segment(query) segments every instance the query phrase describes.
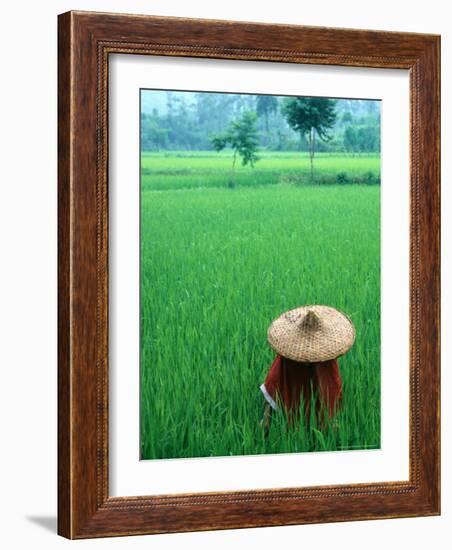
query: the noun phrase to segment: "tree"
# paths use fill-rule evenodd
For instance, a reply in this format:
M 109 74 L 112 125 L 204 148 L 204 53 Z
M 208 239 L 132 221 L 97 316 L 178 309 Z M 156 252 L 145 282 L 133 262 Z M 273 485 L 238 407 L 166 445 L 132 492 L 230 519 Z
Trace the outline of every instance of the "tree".
M 363 125 L 358 128 L 357 135 L 359 146 L 361 152 L 367 152 L 378 151 L 380 147 L 379 138 L 379 128 L 375 125 Z
M 308 142 L 311 170 L 311 180 L 314 180 L 314 170 L 313 166 L 315 151 L 315 140 L 316 134 L 323 141 L 327 141 L 331 139 L 331 135 L 327 132 L 334 126 L 336 120 L 335 105 L 335 100 L 327 98 L 307 97 L 296 97 L 286 99 L 283 105 L 283 113 L 290 127 L 294 130 L 305 136 Z
M 277 111 L 278 103 L 276 97 L 269 95 L 257 95 L 256 98 L 256 111 L 259 116 L 263 116 L 265 123 L 265 127 L 267 134 L 269 131 L 269 127 L 268 123 L 269 115 Z
M 380 150 L 380 129 L 379 125 L 375 123 L 376 124 L 369 124 L 352 126 L 351 125 L 345 128 L 343 139 L 345 151 L 362 153 L 377 152 Z
M 349 125 L 345 130 L 343 139 L 345 148 L 347 152 L 353 152 L 357 151 L 358 147 L 358 142 L 357 133 L 354 126 Z
M 240 118 L 231 122 L 226 132 L 212 136 L 211 141 L 213 146 L 216 151 L 220 151 L 229 145 L 233 150 L 233 159 L 232 168 L 234 171 L 237 154 L 241 157 L 243 166 L 250 164 L 251 168 L 260 159 L 256 154 L 258 146 L 258 134 L 255 125 L 257 118 L 256 112 L 246 111 Z
M 345 111 L 342 116 L 342 122 L 346 123 L 350 123 L 354 120 L 353 119 L 352 115 L 350 111 Z
M 168 130 L 162 127 L 162 122 L 157 112 L 155 110 L 151 115 L 141 114 L 141 146 L 143 150 L 158 150 L 167 148 L 168 142 Z

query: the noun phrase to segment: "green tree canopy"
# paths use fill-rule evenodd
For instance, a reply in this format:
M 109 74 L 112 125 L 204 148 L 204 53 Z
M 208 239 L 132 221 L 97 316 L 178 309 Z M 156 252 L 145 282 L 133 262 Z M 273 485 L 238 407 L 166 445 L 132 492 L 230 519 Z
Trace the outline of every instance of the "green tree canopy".
M 212 136 L 211 141 L 215 150 L 220 151 L 229 145 L 233 150 L 233 168 L 235 168 L 236 157 L 238 153 L 242 160 L 242 165 L 250 164 L 251 168 L 260 159 L 256 154 L 259 142 L 258 137 L 258 133 L 255 124 L 257 117 L 256 113 L 251 111 L 246 111 L 240 118 L 232 121 L 229 126 L 226 132 Z
M 256 98 L 256 111 L 258 116 L 263 116 L 265 121 L 265 128 L 268 134 L 269 128 L 268 121 L 271 113 L 276 113 L 278 106 L 278 102 L 276 96 L 266 95 L 257 95 Z
M 286 99 L 283 104 L 283 113 L 290 127 L 294 130 L 305 136 L 308 142 L 311 166 L 311 179 L 314 177 L 313 164 L 315 152 L 315 137 L 317 134 L 322 141 L 327 141 L 332 138 L 329 132 L 333 127 L 336 121 L 335 100 L 327 98 L 313 97 L 292 97 Z
M 343 139 L 345 151 L 349 152 L 366 153 L 374 151 L 379 151 L 380 147 L 380 129 L 379 125 L 373 124 L 367 124 L 365 125 L 349 126 L 345 129 Z

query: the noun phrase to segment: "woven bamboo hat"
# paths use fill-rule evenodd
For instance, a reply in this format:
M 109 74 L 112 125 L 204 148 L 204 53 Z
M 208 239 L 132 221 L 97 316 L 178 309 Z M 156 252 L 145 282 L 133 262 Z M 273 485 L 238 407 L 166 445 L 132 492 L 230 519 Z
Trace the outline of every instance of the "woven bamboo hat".
M 353 345 L 355 338 L 355 328 L 350 319 L 343 313 L 332 307 L 321 305 L 308 305 L 293 309 L 284 313 L 272 322 L 268 330 L 268 340 L 272 348 L 279 354 L 289 359 L 300 362 L 320 362 L 330 360 L 344 354 Z

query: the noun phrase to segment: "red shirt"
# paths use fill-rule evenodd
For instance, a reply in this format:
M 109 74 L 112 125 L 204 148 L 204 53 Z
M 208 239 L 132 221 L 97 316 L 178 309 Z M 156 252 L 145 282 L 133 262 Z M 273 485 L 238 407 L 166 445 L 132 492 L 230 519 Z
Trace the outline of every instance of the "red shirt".
M 300 398 L 302 394 L 306 414 L 309 419 L 312 395 L 317 395 L 316 408 L 318 414 L 322 403 L 331 418 L 337 409 L 342 395 L 342 383 L 337 359 L 316 363 L 300 363 L 277 355 L 269 371 L 264 383 L 260 387 L 267 401 L 275 410 L 278 406 L 278 402 L 282 402 L 289 413 L 297 412 L 300 404 Z

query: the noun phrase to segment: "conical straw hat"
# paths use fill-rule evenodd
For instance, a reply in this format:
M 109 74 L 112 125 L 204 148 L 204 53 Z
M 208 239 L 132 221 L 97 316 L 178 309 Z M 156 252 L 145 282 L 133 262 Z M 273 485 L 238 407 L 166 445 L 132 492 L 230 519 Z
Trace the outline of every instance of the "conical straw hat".
M 279 354 L 289 359 L 300 362 L 320 362 L 329 360 L 344 354 L 353 344 L 355 339 L 355 329 L 350 319 L 343 313 L 332 307 L 321 305 L 306 305 L 286 312 L 272 322 L 268 330 L 268 340 L 272 348 Z

